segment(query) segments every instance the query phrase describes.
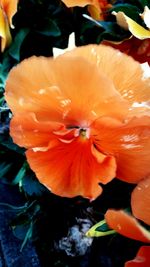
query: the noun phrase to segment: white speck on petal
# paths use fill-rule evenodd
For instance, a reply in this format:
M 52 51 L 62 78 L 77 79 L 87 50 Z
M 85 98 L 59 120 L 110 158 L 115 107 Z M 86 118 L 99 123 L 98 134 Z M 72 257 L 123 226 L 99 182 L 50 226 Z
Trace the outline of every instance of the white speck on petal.
M 121 225 L 119 224 L 117 224 L 117 227 L 120 231 L 121 229 Z
M 54 85 L 52 86 L 51 86 L 47 88 L 48 90 L 56 92 L 60 94 L 61 92 L 59 87 L 55 85 Z
M 130 100 L 133 96 L 133 91 L 131 90 L 125 90 L 127 89 L 123 90 L 122 95 L 124 97 L 128 97 Z
M 63 99 L 65 100 L 61 100 L 60 103 L 62 107 L 64 107 L 70 104 L 71 102 L 71 100 L 69 99 Z
M 40 152 L 38 151 L 42 152 L 46 152 L 48 149 L 48 147 L 35 147 L 31 149 L 35 152 Z
M 129 144 L 122 144 L 121 146 L 127 149 L 139 148 L 143 147 L 141 145 Z
M 141 187 L 137 186 L 137 190 L 140 191 L 142 190 Z
M 123 55 L 123 52 L 122 54 L 119 50 L 117 53 L 117 57 L 118 55 L 119 57 Z
M 45 89 L 41 89 L 37 92 L 41 95 L 45 94 L 46 90 Z
M 97 116 L 97 113 L 93 110 L 90 112 L 95 116 Z
M 148 102 L 135 102 L 133 103 L 131 108 L 143 108 L 141 107 L 145 108 L 149 108 L 150 110 L 150 101 L 146 101 Z
M 25 98 L 21 97 L 19 99 L 19 105 L 22 106 L 24 105 L 24 99 Z
M 124 135 L 121 140 L 125 142 L 134 142 L 139 141 L 139 136 L 135 134 L 130 134 L 132 135 L 128 134 L 130 135 Z

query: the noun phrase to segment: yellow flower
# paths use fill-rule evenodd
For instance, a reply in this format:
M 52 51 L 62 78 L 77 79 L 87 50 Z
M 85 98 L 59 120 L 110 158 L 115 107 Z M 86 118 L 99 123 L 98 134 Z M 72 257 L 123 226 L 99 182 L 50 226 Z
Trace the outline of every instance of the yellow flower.
M 11 42 L 11 38 L 10 27 L 13 28 L 12 19 L 17 10 L 17 8 L 18 0 L 0 0 L 0 28 L 1 46 L 1 52 L 3 52 L 7 46 L 9 46 Z
M 117 16 L 116 17 L 116 18 L 118 25 L 126 30 L 130 31 L 132 35 L 128 40 L 124 40 L 120 43 L 115 43 L 108 41 L 104 41 L 103 44 L 108 45 L 120 50 L 120 51 L 124 53 L 132 56 L 133 58 L 141 63 L 148 62 L 149 66 L 150 64 L 150 39 L 149 41 L 150 35 L 150 9 L 146 6 L 145 5 L 144 12 L 140 15 L 144 22 L 147 28 L 147 29 L 143 27 L 122 12 L 117 12 L 119 13 L 113 12 L 113 15 Z
M 141 15 L 140 13 L 141 18 L 143 19 L 145 24 L 147 28 L 147 29 L 142 26 L 126 15 L 125 16 L 124 12 L 112 13 L 116 16 L 117 22 L 120 26 L 126 30 L 129 30 L 132 34 L 132 35 L 141 40 L 143 40 L 149 38 L 150 38 L 150 9 L 146 6 L 145 5 L 144 11 Z

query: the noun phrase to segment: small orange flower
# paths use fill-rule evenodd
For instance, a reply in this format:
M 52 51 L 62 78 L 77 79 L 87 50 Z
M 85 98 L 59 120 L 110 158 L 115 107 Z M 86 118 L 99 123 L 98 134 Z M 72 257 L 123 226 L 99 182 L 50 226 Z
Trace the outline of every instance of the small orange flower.
M 11 36 L 9 27 L 12 27 L 13 29 L 12 18 L 17 10 L 17 8 L 18 0 L 0 0 L 0 28 L 1 46 L 1 51 L 3 52 L 5 48 L 9 45 L 10 45 L 11 41 Z
M 109 210 L 106 212 L 105 217 L 106 221 L 110 227 L 111 228 L 115 230 L 119 233 L 123 235 L 132 239 L 138 240 L 146 243 L 150 243 L 150 232 L 143 227 L 138 221 L 137 218 L 150 225 L 150 177 L 147 177 L 149 178 L 140 181 L 133 191 L 131 197 L 131 202 L 132 212 L 134 216 L 129 215 L 123 211 Z M 137 255 L 135 259 L 130 261 L 126 262 L 125 267 L 149 267 L 150 265 L 150 246 L 142 246 L 139 250 Z
M 149 225 L 150 225 L 150 177 L 146 178 L 148 179 L 141 180 L 137 186 L 135 188 L 132 193 L 131 200 L 132 214 L 133 212 L 134 217 L 121 210 L 121 211 L 112 210 L 108 210 L 105 215 L 106 222 L 107 222 L 110 227 L 111 228 L 115 230 L 121 234 L 130 238 L 144 242 L 146 242 L 150 243 L 150 232 L 148 232 L 145 228 L 141 226 L 137 219 L 141 220 Z
M 26 157 L 31 167 L 35 172 L 40 181 L 48 187 L 54 193 L 61 196 L 72 197 L 79 195 L 91 199 L 95 199 L 102 191 L 98 183 L 106 184 L 116 176 L 124 181 L 136 183 L 149 174 L 150 124 L 149 110 L 150 84 L 150 79 L 145 77 L 141 66 L 131 58 L 123 54 L 112 48 L 101 45 L 87 45 L 89 46 L 79 47 L 56 58 L 33 57 L 25 60 L 11 71 L 8 78 L 6 86 L 6 99 L 13 113 L 13 117 L 10 126 L 10 133 L 15 143 L 26 148 L 27 148 Z
M 68 7 L 73 7 L 77 6 L 84 7 L 88 5 L 88 10 L 91 16 L 95 19 L 103 20 L 104 19 L 105 13 L 107 9 L 111 8 L 112 5 L 107 2 L 109 1 L 105 0 L 62 0 L 63 3 Z

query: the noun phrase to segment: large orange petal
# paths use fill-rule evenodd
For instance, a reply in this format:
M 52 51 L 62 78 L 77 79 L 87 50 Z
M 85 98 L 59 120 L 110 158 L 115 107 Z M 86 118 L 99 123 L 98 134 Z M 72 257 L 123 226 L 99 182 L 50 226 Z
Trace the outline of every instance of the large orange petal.
M 131 106 L 136 102 L 144 102 L 149 101 L 150 97 L 150 78 L 145 78 L 145 75 L 139 63 L 137 62 L 131 57 L 122 53 L 116 49 L 109 47 L 109 49 L 103 45 L 90 45 L 83 47 L 79 47 L 68 53 L 68 55 L 77 56 L 81 56 L 85 58 L 89 61 L 97 65 L 113 82 L 115 87 L 124 99 L 128 100 Z M 111 65 L 109 63 L 111 59 Z
M 104 183 L 108 182 L 113 179 L 115 175 L 116 167 L 115 161 L 113 157 L 109 157 L 102 155 L 100 156 L 96 155 L 94 151 L 91 151 L 91 142 L 86 140 L 80 140 L 81 137 L 79 137 L 70 143 L 66 143 L 61 141 L 56 145 L 47 151 L 43 152 L 39 151 L 35 152 L 31 149 L 26 152 L 27 159 L 31 167 L 35 172 L 40 181 L 48 187 L 54 193 L 61 196 L 69 197 L 73 197 L 79 195 L 88 198 L 92 200 L 96 198 L 102 191 L 101 187 L 97 184 L 100 182 Z
M 135 188 L 132 193 L 131 198 L 131 203 L 133 215 L 137 218 L 143 221 L 147 224 L 150 225 L 150 177 L 148 177 L 148 178 L 141 181 L 139 183 Z
M 109 209 L 106 213 L 105 216 L 106 221 L 110 228 L 114 229 L 117 232 L 122 235 L 132 239 L 148 243 L 150 242 L 150 232 L 148 232 L 145 228 L 141 226 L 137 220 L 125 212 L 121 210 L 118 211 Z
M 135 259 L 132 260 L 125 263 L 125 267 L 149 267 L 150 265 L 150 246 L 142 246 L 139 250 L 135 258 Z
M 127 106 L 125 101 L 121 99 L 118 93 L 114 88 L 111 82 L 97 67 L 80 57 L 71 57 L 61 56 L 55 59 L 40 57 L 35 57 L 25 60 L 10 72 L 6 85 L 6 99 L 14 114 L 20 112 L 34 112 L 39 120 L 46 120 L 61 121 L 61 122 L 73 125 L 79 125 L 82 127 L 88 126 L 91 122 L 93 120 L 100 116 L 108 115 L 122 118 L 127 112 Z
M 150 157 L 149 153 L 150 147 L 150 117 L 134 118 L 127 122 L 121 123 L 113 120 L 109 118 L 108 119 L 104 118 L 98 120 L 93 123 L 92 127 L 92 133 L 95 138 L 95 144 L 101 152 L 102 151 L 108 155 L 114 155 L 116 159 L 117 165 L 117 177 L 122 180 L 128 182 L 135 183 L 146 177 L 150 174 L 149 163 L 150 165 Z

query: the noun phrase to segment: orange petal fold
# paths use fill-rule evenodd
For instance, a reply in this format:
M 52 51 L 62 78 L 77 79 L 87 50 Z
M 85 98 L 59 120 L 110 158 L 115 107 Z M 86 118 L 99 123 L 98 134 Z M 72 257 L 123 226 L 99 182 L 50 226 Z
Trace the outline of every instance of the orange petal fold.
M 128 106 L 125 100 L 124 101 L 115 89 L 113 84 L 107 76 L 92 63 L 81 57 L 69 57 L 66 55 L 62 55 L 54 60 L 50 58 L 39 57 L 35 57 L 25 60 L 10 72 L 6 87 L 6 98 L 13 113 L 31 111 L 35 112 L 37 116 L 40 120 L 48 118 L 69 124 L 78 125 L 78 123 L 86 121 L 86 125 L 88 125 L 95 119 L 100 116 L 107 116 L 112 115 L 123 119 L 127 111 Z M 40 73 L 39 70 L 42 66 L 42 70 Z M 62 63 L 64 67 L 62 69 Z M 91 69 L 92 71 L 92 77 L 91 74 Z
M 83 196 L 90 199 L 94 199 L 101 194 L 102 190 L 98 183 L 103 182 L 105 183 L 111 180 L 115 176 L 115 172 L 116 166 L 115 161 L 113 157 L 101 156 L 101 160 L 97 155 L 92 155 L 91 150 L 91 143 L 88 141 L 81 141 L 79 137 L 79 139 L 74 141 L 70 143 L 66 143 L 60 142 L 55 146 L 45 152 L 39 151 L 35 152 L 32 150 L 28 150 L 26 153 L 28 161 L 31 167 L 35 172 L 40 181 L 48 187 L 54 193 L 60 196 L 64 196 L 73 197 L 79 195 Z
M 131 204 L 133 215 L 137 218 L 143 221 L 147 224 L 150 225 L 150 177 L 148 177 L 148 178 L 141 181 L 139 183 L 135 188 L 132 193 L 131 198 Z
M 70 56 L 81 56 L 95 65 L 106 74 L 113 83 L 116 89 L 123 99 L 127 100 L 131 107 L 129 108 L 134 108 L 134 103 L 138 103 L 147 102 L 149 103 L 150 97 L 150 91 L 149 87 L 150 81 L 150 77 L 144 78 L 144 72 L 139 63 L 135 61 L 132 57 L 128 56 L 113 48 L 103 45 L 88 45 L 83 47 L 83 46 L 66 53 Z M 109 63 L 111 58 L 111 64 Z
M 150 265 L 150 246 L 142 246 L 139 250 L 135 258 L 135 259 L 132 260 L 125 263 L 125 267 L 149 267 Z
M 114 210 L 108 210 L 105 215 L 105 218 L 107 223 L 109 227 L 113 229 L 120 234 L 129 238 L 140 241 L 148 243 L 150 242 L 150 232 L 148 232 L 145 228 L 141 226 L 137 220 L 125 212 L 121 210 L 118 211 Z
M 106 155 L 108 153 L 112 155 L 116 158 L 117 166 L 117 178 L 127 182 L 135 183 L 148 176 L 150 171 L 149 168 L 149 164 L 150 160 L 149 156 L 150 144 L 150 117 L 145 116 L 147 117 L 135 118 L 123 123 L 114 122 L 114 125 L 112 119 L 99 119 L 93 123 L 93 135 L 100 136 L 100 139 L 96 141 L 96 145 L 100 151 L 104 151 Z
M 46 121 L 38 121 L 35 114 L 33 113 L 27 113 L 29 114 L 22 113 L 22 114 L 14 116 L 11 121 L 10 126 L 10 133 L 15 143 L 22 147 L 28 148 L 32 148 L 41 146 L 42 147 L 46 147 L 48 146 L 51 139 L 53 140 L 55 135 L 54 136 L 53 131 L 57 131 L 61 129 L 62 130 L 64 126 L 61 124 L 56 122 Z

